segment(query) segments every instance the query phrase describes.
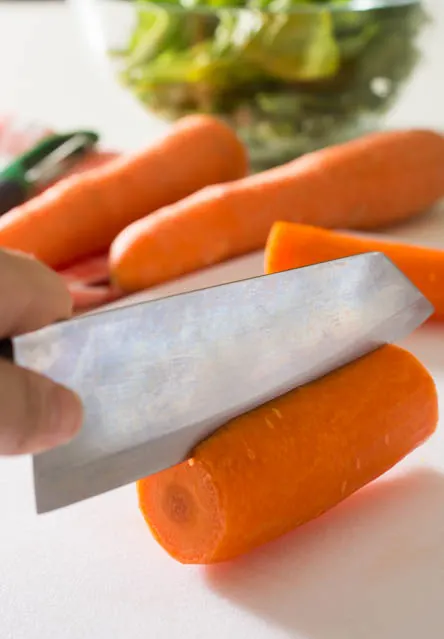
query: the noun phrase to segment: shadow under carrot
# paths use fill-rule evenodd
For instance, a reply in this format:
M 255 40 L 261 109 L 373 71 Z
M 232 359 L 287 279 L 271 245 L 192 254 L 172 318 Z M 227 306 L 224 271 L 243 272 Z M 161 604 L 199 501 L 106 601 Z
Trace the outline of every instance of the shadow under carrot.
M 424 470 L 376 482 L 317 520 L 235 562 L 207 567 L 203 573 L 210 588 L 226 599 L 288 632 L 291 637 L 309 639 L 436 639 L 444 638 L 444 475 L 434 470 Z

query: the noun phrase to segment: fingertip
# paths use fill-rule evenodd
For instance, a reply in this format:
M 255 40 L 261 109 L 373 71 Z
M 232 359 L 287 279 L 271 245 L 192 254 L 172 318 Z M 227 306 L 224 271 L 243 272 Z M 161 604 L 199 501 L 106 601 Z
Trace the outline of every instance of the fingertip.
M 0 282 L 0 295 L 9 301 L 8 307 L 4 308 L 0 318 L 0 334 L 9 336 L 36 330 L 55 321 L 65 320 L 71 317 L 73 312 L 73 299 L 64 279 L 55 271 L 46 265 L 27 255 L 0 249 L 0 268 L 2 275 Z
M 42 452 L 46 450 L 68 442 L 78 433 L 83 421 L 83 407 L 80 399 L 75 393 L 45 377 L 5 361 L 0 363 L 0 455 L 17 455 Z

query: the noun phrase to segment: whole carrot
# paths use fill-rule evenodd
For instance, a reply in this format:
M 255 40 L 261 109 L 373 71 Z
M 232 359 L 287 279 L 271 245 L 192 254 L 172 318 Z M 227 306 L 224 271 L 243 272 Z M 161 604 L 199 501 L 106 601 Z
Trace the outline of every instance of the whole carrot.
M 115 236 L 128 224 L 158 208 L 176 201 L 210 184 L 233 180 L 244 176 L 247 171 L 246 151 L 232 130 L 222 122 L 209 116 L 197 115 L 186 117 L 179 121 L 165 137 L 138 154 L 118 157 L 97 168 L 65 179 L 31 200 L 0 218 L 0 246 L 30 253 L 53 268 L 75 261 L 79 258 L 99 253 L 107 249 Z
M 180 562 L 207 564 L 231 559 L 275 538 L 320 515 L 392 467 L 433 433 L 437 422 L 437 394 L 432 378 L 420 363 L 409 353 L 390 344 L 318 380 L 285 395 L 233 420 L 197 447 L 187 462 L 137 482 L 140 508 L 155 537 L 168 553 Z
M 268 237 L 265 253 L 265 272 L 270 273 L 304 266 L 367 252 L 382 252 L 416 285 L 435 307 L 434 319 L 444 319 L 444 250 L 429 248 L 381 239 L 358 237 L 305 225 L 278 222 L 273 227 Z
M 279 220 L 298 222 L 324 227 L 358 229 L 382 227 L 423 212 L 444 195 L 444 137 L 427 130 L 407 130 L 371 134 L 360 139 L 309 154 L 286 165 L 224 185 L 210 187 L 129 226 L 114 241 L 111 252 L 112 275 L 119 286 L 129 291 L 141 289 L 238 255 L 262 248 L 273 223 Z

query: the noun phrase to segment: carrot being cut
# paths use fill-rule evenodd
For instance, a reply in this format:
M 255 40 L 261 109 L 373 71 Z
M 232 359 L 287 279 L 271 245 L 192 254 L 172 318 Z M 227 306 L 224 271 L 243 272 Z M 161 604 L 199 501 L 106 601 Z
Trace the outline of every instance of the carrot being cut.
M 265 272 L 270 273 L 304 266 L 367 252 L 380 252 L 385 254 L 417 287 L 435 307 L 434 319 L 444 320 L 444 250 L 379 239 L 359 237 L 305 225 L 277 222 L 270 232 L 265 251 Z
M 444 137 L 428 130 L 406 130 L 371 134 L 356 140 L 311 153 L 288 164 L 228 184 L 209 187 L 130 225 L 114 241 L 110 252 L 113 278 L 122 289 L 133 291 L 145 288 L 250 251 L 263 248 L 272 225 L 275 221 L 282 220 L 333 228 L 364 229 L 386 226 L 423 212 L 444 195 Z
M 36 197 L 0 217 L 0 247 L 24 251 L 53 267 L 59 267 L 84 257 L 105 251 L 118 233 L 130 223 L 154 210 L 176 201 L 208 185 L 233 180 L 245 176 L 247 169 L 247 158 L 245 149 L 231 128 L 216 118 L 202 115 L 186 116 L 174 125 L 168 134 L 145 150 L 133 155 L 118 157 L 97 168 L 66 178 Z
M 437 425 L 437 393 L 431 376 L 412 354 L 397 347 L 388 345 L 318 380 L 278 398 L 233 420 L 197 446 L 188 461 L 137 482 L 140 509 L 154 536 L 167 552 L 180 562 L 206 564 L 229 560 L 277 537 L 317 517 L 392 467 L 431 435 Z

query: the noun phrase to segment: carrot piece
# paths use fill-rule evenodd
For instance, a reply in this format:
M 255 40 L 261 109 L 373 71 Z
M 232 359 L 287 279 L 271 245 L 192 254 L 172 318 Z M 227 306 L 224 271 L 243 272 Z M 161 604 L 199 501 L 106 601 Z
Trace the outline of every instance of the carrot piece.
M 436 308 L 432 319 L 444 320 L 444 250 L 413 245 L 381 239 L 357 237 L 310 226 L 279 222 L 273 226 L 268 238 L 265 253 L 265 272 L 270 273 L 313 264 L 367 252 L 380 252 L 385 254 L 417 287 Z
M 58 267 L 80 258 L 106 250 L 115 236 L 128 224 L 158 208 L 176 201 L 209 184 L 233 180 L 244 176 L 247 171 L 246 151 L 232 129 L 217 119 L 202 115 L 194 115 L 181 119 L 164 138 L 138 154 L 116 158 L 95 169 L 64 179 L 36 197 L 0 217 L 0 247 L 18 249 L 31 254 L 52 267 Z
M 231 421 L 197 447 L 188 461 L 137 482 L 140 509 L 155 538 L 171 556 L 183 563 L 213 563 L 231 559 L 275 538 L 318 516 L 388 470 L 429 437 L 435 430 L 438 416 L 436 390 L 431 376 L 412 354 L 395 346 L 388 345 L 318 380 L 267 403 Z
M 86 286 L 91 285 L 101 284 L 109 281 L 109 271 L 108 256 L 106 252 L 104 254 L 87 258 L 79 261 L 63 269 L 58 271 L 59 275 L 68 283 L 78 283 Z
M 353 141 L 309 154 L 286 165 L 224 185 L 208 187 L 193 195 L 129 226 L 114 241 L 111 250 L 112 277 L 123 290 L 135 291 L 216 263 L 263 247 L 273 223 L 279 220 L 306 223 L 324 227 L 361 229 L 381 227 L 423 212 L 444 195 L 444 137 L 428 130 L 406 130 L 372 134 Z

